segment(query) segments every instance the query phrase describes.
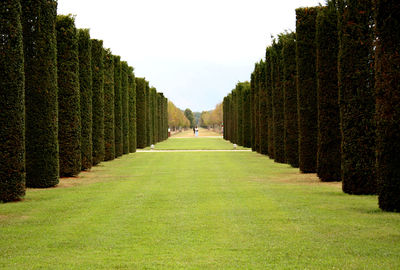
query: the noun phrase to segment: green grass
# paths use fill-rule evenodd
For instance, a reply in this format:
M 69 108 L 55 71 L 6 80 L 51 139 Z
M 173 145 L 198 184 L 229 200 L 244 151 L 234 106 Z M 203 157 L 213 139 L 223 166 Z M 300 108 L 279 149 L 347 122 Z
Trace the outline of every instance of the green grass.
M 195 137 L 193 138 L 170 138 L 167 140 L 156 144 L 155 147 L 156 150 L 184 150 L 188 149 L 199 150 L 233 150 L 233 144 L 220 138 Z M 245 148 L 241 146 L 237 146 L 238 150 L 248 149 L 250 148 Z M 150 147 L 147 147 L 146 150 L 150 149 Z
M 135 153 L 95 167 L 91 173 L 81 173 L 83 179 L 70 179 L 61 183 L 82 182 L 76 186 L 43 190 L 28 190 L 25 202 L 0 204 L 0 269 L 400 269 L 400 214 L 386 213 L 378 209 L 376 196 L 352 196 L 342 193 L 339 185 L 315 182 L 315 175 L 299 175 L 298 170 L 282 164 L 277 164 L 266 157 L 250 152 L 182 152 L 176 153 Z M 165 145 L 171 144 L 180 143 L 176 140 L 169 140 Z

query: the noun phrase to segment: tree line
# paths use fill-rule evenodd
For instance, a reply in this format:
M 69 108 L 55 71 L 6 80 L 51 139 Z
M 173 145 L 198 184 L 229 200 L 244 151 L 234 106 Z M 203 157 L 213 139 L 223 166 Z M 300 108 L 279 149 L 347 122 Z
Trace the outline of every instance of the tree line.
M 178 130 L 181 128 L 185 129 L 190 127 L 191 123 L 189 119 L 188 119 L 183 111 L 177 107 L 175 105 L 172 101 L 168 101 L 168 125 L 173 131 Z
M 378 194 L 379 208 L 388 211 L 400 211 L 400 68 L 400 36 L 399 32 L 400 4 L 396 1 L 329 0 L 325 6 L 301 8 L 296 9 L 296 31 L 280 33 L 266 49 L 265 58 L 256 63 L 249 82 L 238 83 L 235 89 L 223 99 L 224 125 L 224 138 L 240 145 L 248 147 L 281 163 L 287 163 L 294 167 L 298 167 L 302 173 L 316 173 L 322 181 L 342 181 L 342 189 L 347 194 Z
M 90 38 L 89 29 L 77 29 L 72 16 L 57 15 L 57 0 L 4 0 L 0 5 L 0 71 L 1 81 L 0 117 L 0 201 L 4 202 L 17 200 L 24 196 L 26 187 L 45 188 L 58 185 L 60 176 L 76 176 L 81 170 L 87 170 L 103 161 L 111 160 L 163 140 L 167 139 L 168 120 L 167 99 L 144 79 L 135 77 L 134 70 L 126 61 L 122 61 L 120 56 L 112 54 L 111 50 L 103 47 L 103 41 Z
M 216 105 L 216 106 L 213 110 L 209 111 L 202 111 L 201 114 L 200 118 L 199 123 L 200 126 L 206 128 L 211 128 L 216 130 L 220 130 L 222 126 L 223 122 L 223 108 L 222 103 L 220 103 Z

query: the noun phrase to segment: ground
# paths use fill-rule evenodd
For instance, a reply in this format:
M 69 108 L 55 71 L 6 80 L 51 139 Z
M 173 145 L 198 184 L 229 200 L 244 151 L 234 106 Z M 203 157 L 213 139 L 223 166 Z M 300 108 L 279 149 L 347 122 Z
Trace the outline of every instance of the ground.
M 81 173 L 78 178 L 62 179 L 59 187 L 48 189 L 29 189 L 23 202 L 0 204 L 0 269 L 400 269 L 400 214 L 379 211 L 376 196 L 353 196 L 342 193 L 340 183 L 321 183 L 314 174 L 300 174 L 298 170 L 287 165 L 274 163 L 270 158 L 252 152 L 240 151 L 220 152 L 140 152 L 124 156 L 113 161 L 101 163 L 89 172 Z M 220 138 L 198 138 L 172 139 L 155 146 L 172 149 L 182 147 L 190 148 L 190 139 L 195 149 L 233 149 L 232 145 Z

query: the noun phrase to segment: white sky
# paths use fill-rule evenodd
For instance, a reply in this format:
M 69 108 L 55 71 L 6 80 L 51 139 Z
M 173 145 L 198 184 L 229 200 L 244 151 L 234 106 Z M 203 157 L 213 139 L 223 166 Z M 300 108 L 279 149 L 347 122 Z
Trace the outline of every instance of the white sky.
M 111 48 L 112 52 L 133 66 L 137 77 L 145 77 L 158 92 L 162 92 L 177 106 L 182 109 L 189 108 L 193 111 L 211 110 L 235 87 L 238 81 L 249 80 L 255 63 L 264 57 L 266 47 L 271 44 L 271 35 L 276 35 L 286 30 L 295 30 L 295 7 L 313 6 L 326 2 L 322 0 L 169 0 L 58 0 L 58 14 L 76 14 L 76 27 L 81 28 L 90 28 L 92 38 L 103 39 L 105 48 Z

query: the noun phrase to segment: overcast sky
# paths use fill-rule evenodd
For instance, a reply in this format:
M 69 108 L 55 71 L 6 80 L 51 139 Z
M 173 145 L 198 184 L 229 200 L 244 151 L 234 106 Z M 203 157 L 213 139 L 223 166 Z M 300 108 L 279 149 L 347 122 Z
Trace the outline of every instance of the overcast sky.
M 76 27 L 81 28 L 90 28 L 91 37 L 104 40 L 104 46 L 133 66 L 137 77 L 144 77 L 178 107 L 182 109 L 189 108 L 194 111 L 212 110 L 235 86 L 238 81 L 249 80 L 255 63 L 264 57 L 265 49 L 271 42 L 271 35 L 276 35 L 286 30 L 295 30 L 295 7 L 313 6 L 326 2 L 322 0 L 239 0 L 107 0 L 58 0 L 58 14 L 76 14 Z

